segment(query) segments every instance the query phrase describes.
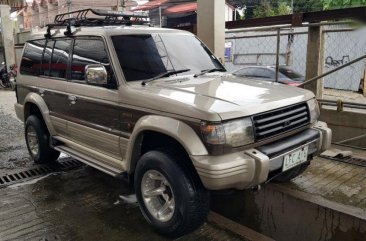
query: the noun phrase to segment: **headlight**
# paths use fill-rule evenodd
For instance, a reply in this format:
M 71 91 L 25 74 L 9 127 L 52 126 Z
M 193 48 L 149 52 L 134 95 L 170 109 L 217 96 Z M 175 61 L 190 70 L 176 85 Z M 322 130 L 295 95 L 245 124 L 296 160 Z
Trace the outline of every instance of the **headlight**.
M 206 143 L 216 145 L 225 144 L 234 147 L 242 146 L 248 144 L 253 143 L 254 141 L 253 127 L 252 122 L 250 118 L 241 119 L 218 124 L 213 124 L 202 122 L 201 127 L 201 131 L 203 136 Z
M 310 122 L 313 123 L 318 120 L 318 119 L 320 115 L 320 110 L 319 105 L 316 99 L 315 98 L 308 101 L 307 102 L 309 110 L 310 116 Z

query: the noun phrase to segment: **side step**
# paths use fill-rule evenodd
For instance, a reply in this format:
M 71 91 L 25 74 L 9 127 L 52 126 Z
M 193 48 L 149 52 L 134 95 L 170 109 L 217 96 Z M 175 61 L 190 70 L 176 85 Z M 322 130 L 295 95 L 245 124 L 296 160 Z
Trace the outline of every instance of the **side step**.
M 63 152 L 72 157 L 84 163 L 97 169 L 114 177 L 115 177 L 121 174 L 121 171 L 115 168 L 98 164 L 98 160 L 95 159 L 89 156 L 83 155 L 85 154 L 78 153 L 72 149 L 68 147 L 63 145 L 58 145 L 60 146 L 54 146 L 53 148 L 61 152 Z

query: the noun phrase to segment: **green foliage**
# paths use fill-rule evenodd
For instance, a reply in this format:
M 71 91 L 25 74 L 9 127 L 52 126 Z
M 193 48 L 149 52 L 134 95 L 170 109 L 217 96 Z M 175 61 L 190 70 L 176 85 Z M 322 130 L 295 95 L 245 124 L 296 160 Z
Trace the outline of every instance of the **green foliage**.
M 366 6 L 366 0 L 321 0 L 321 1 L 323 4 L 325 10 L 331 9 L 344 8 L 355 7 L 362 6 Z
M 294 12 L 296 13 L 298 13 L 303 12 L 301 13 L 307 12 L 322 11 L 323 9 L 323 5 L 322 1 L 316 0 L 294 0 L 293 4 Z
M 286 15 L 291 14 L 292 11 L 290 6 L 289 6 L 287 2 L 279 2 L 276 7 L 276 5 L 272 5 L 271 3 L 266 0 L 262 0 L 260 4 L 261 5 L 256 6 L 253 11 L 253 15 L 255 18 L 266 17 L 282 15 Z
M 290 6 L 285 2 L 280 2 L 276 10 L 276 15 L 286 15 L 291 14 L 292 11 Z
M 262 0 L 260 5 L 256 6 L 253 11 L 253 16 L 256 18 L 266 17 L 275 16 L 275 11 L 270 3 L 266 0 Z

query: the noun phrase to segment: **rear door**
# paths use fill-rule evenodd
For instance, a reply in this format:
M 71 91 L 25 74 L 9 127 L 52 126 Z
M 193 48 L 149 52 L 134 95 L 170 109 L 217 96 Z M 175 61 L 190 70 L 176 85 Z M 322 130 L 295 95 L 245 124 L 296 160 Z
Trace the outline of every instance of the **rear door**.
M 26 44 L 20 67 L 20 73 L 27 76 L 23 82 L 27 84 L 18 86 L 18 90 L 21 96 L 30 91 L 37 93 L 43 98 L 48 108 L 51 121 L 57 135 L 66 136 L 66 99 L 67 95 L 66 91 L 67 87 L 67 69 L 71 44 L 72 40 L 67 38 L 60 38 L 56 39 L 43 39 L 30 41 Z
M 121 133 L 120 131 L 121 125 L 119 119 L 120 112 L 119 105 L 119 93 L 117 89 L 117 83 L 109 58 L 105 43 L 101 37 L 77 37 L 74 41 L 71 63 L 71 67 L 70 80 L 68 84 L 68 94 L 67 101 L 69 121 L 68 122 L 68 132 L 72 141 L 113 158 L 100 160 L 107 162 L 106 165 L 111 165 L 117 168 L 121 169 L 121 161 L 112 161 L 115 159 L 122 160 L 119 146 Z M 92 64 L 102 64 L 106 69 L 108 73 L 108 86 L 91 85 L 86 82 L 85 73 L 85 67 Z
M 68 95 L 67 92 L 67 71 L 72 41 L 70 38 L 59 38 L 57 39 L 48 39 L 46 43 L 46 47 L 44 51 L 40 72 L 40 81 L 44 82 L 44 98 L 50 111 L 50 117 L 57 134 L 62 136 L 67 137 L 67 112 L 66 99 Z

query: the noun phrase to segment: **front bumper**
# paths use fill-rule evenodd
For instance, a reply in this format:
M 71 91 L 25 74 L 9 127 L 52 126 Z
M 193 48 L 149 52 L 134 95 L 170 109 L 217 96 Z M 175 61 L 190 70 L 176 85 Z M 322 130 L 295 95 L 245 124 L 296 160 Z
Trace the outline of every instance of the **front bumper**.
M 329 148 L 331 141 L 332 133 L 325 122 L 317 122 L 314 126 L 304 131 L 294 135 L 266 145 L 244 151 L 218 156 L 190 156 L 204 186 L 210 190 L 217 190 L 233 188 L 241 190 L 255 186 L 264 182 L 268 179 L 271 172 L 281 170 L 283 163 L 284 156 L 288 153 L 308 145 L 309 149 L 308 153 L 309 157 L 315 156 Z

